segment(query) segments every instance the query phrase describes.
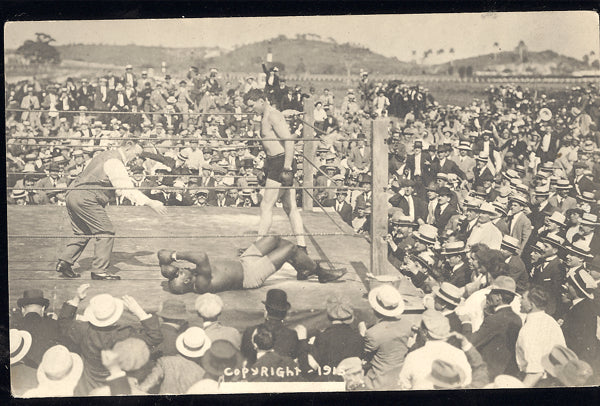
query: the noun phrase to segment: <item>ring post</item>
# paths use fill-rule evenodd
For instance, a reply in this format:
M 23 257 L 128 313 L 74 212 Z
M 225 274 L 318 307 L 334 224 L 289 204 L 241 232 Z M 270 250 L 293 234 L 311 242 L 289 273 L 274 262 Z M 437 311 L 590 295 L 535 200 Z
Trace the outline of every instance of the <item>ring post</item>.
M 309 193 L 314 193 L 313 188 L 314 184 L 315 168 L 309 164 L 303 164 L 303 185 L 302 207 L 304 211 L 313 211 L 313 200 Z M 314 125 L 314 106 L 308 100 L 304 104 L 304 120 L 311 125 L 303 125 L 302 132 L 302 137 L 306 139 L 315 138 L 315 130 L 310 126 Z M 316 162 L 316 151 L 318 142 L 304 142 L 303 143 L 303 155 L 312 162 Z
M 382 275 L 387 273 L 387 244 L 382 238 L 388 234 L 388 228 L 387 197 L 385 189 L 388 183 L 388 147 L 386 143 L 388 122 L 384 118 L 373 119 L 372 126 L 371 148 L 372 152 L 372 210 L 370 222 L 371 226 L 370 234 L 371 236 L 371 272 L 375 275 Z

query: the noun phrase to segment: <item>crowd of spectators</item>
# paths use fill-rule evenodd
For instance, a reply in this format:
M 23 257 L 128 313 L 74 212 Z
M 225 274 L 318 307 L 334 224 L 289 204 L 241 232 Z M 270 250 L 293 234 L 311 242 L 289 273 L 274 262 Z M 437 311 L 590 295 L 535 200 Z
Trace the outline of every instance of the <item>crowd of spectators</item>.
M 294 331 L 282 326 L 289 307 L 284 291 L 269 292 L 266 323 L 245 332 L 238 347 L 236 339 L 209 339 L 208 327 L 217 319 L 204 316 L 204 325 L 185 329 L 177 317 L 146 314 L 130 297 L 122 300 L 142 324 L 106 333 L 98 318 L 119 314 L 120 302 L 111 297 L 93 298 L 81 321 L 73 321 L 79 300 L 85 298 L 85 288 L 61 310 L 55 329 L 59 346 L 38 350 L 37 384 L 42 387 L 49 372 L 45 357 L 52 359 L 51 368 L 69 355 L 73 366 L 83 364 L 81 378 L 70 380 L 77 395 L 100 389 L 108 393 L 178 393 L 205 388 L 232 377 L 209 368 L 225 358 L 233 365 L 280 367 L 300 371 L 290 379 L 319 380 L 324 366 L 337 369 L 328 379 L 344 379 L 348 389 L 410 389 L 582 385 L 599 383 L 600 359 L 600 224 L 599 217 L 600 189 L 600 95 L 595 84 L 547 93 L 512 85 L 490 86 L 484 99 L 475 99 L 467 106 L 439 105 L 426 89 L 397 82 L 375 83 L 362 71 L 358 85 L 337 101 L 327 89 L 320 95 L 287 86 L 275 68 L 266 70 L 262 81 L 250 76 L 240 84 L 220 83 L 216 69 L 203 76 L 192 67 L 185 79 L 137 77 L 129 66 L 122 77 L 104 76 L 92 87 L 84 80 L 57 88 L 32 81 L 7 88 L 7 106 L 27 111 L 7 111 L 7 162 L 9 202 L 19 204 L 64 204 L 64 191 L 47 189 L 68 184 L 96 151 L 116 146 L 120 138 L 135 136 L 147 139 L 144 155 L 129 168 L 137 187 L 170 205 L 254 206 L 260 204 L 263 156 L 259 141 L 260 122 L 245 113 L 243 94 L 260 86 L 273 105 L 289 113 L 291 130 L 300 136 L 305 123 L 294 113 L 312 104 L 316 136 L 321 138 L 317 151 L 316 201 L 334 211 L 357 232 L 369 233 L 371 191 L 351 189 L 371 184 L 370 119 L 389 117 L 389 210 L 388 259 L 399 272 L 398 278 L 408 278 L 425 295 L 423 320 L 416 326 L 404 319 L 402 294 L 389 282 L 371 290 L 368 299 L 378 321 L 369 327 L 355 319 L 352 306 L 343 298 L 330 298 L 325 308 L 333 326 L 309 338 L 301 325 Z M 165 326 L 176 329 L 170 334 L 172 354 L 159 356 L 154 348 L 166 340 Z M 17 326 L 11 343 L 31 343 L 35 334 Z M 138 360 L 122 361 L 119 353 L 145 355 Z M 303 159 L 298 141 L 299 182 L 302 178 Z M 73 137 L 59 142 L 44 139 L 53 135 Z M 20 359 L 14 363 L 27 372 L 27 363 Z M 238 190 L 218 190 L 218 186 L 238 186 Z M 192 371 L 186 378 L 178 375 L 183 368 Z M 128 204 L 117 195 L 113 204 Z M 263 379 L 251 373 L 245 379 Z M 44 308 L 34 313 L 44 317 Z

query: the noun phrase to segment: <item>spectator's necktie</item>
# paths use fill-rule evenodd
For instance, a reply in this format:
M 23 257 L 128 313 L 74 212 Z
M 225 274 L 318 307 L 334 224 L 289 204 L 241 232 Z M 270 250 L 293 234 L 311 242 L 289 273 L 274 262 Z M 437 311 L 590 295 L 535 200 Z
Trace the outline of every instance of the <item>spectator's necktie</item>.
M 510 215 L 508 216 L 507 217 L 508 226 L 509 230 L 509 234 L 510 234 L 512 227 L 512 223 L 515 215 Z

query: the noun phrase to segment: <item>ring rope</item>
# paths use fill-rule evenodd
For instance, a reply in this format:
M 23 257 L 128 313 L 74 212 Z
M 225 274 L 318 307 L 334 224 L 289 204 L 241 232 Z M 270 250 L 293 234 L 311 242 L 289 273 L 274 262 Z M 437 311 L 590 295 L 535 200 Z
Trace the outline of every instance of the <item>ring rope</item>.
M 242 238 L 254 238 L 257 236 L 253 234 L 243 235 L 245 234 L 222 234 L 190 235 L 131 235 L 114 235 L 102 234 L 94 235 L 84 234 L 60 235 L 38 234 L 8 234 L 6 238 L 23 239 L 33 238 L 40 239 L 63 239 L 86 238 L 104 238 L 127 239 L 160 239 L 185 238 L 189 239 Z M 269 234 L 261 235 L 261 237 L 275 236 L 284 237 L 307 236 L 334 236 L 363 237 L 361 234 L 351 234 L 347 232 L 323 232 L 321 233 L 307 233 Z
M 209 190 L 232 189 L 245 189 L 241 186 L 223 186 L 189 187 L 169 186 L 161 188 L 159 184 L 156 186 L 124 187 L 120 188 L 114 187 L 97 186 L 93 187 L 39 187 L 6 187 L 7 190 L 40 191 L 62 191 L 85 190 L 157 190 L 159 189 L 167 191 L 188 190 Z M 295 189 L 293 190 L 302 189 L 327 189 L 336 190 L 340 188 L 336 186 L 313 187 L 309 188 L 301 186 L 274 186 L 270 187 L 262 186 L 248 186 L 247 189 Z M 361 190 L 369 190 L 365 188 L 353 187 L 345 187 L 346 189 Z M 161 175 L 153 175 L 157 177 Z M 188 175 L 180 175 L 183 176 L 190 176 Z
M 330 215 L 322 204 L 306 189 L 305 190 L 305 191 L 313 200 L 319 206 L 322 211 L 332 222 L 335 226 L 343 232 L 344 232 L 344 230 L 331 215 Z

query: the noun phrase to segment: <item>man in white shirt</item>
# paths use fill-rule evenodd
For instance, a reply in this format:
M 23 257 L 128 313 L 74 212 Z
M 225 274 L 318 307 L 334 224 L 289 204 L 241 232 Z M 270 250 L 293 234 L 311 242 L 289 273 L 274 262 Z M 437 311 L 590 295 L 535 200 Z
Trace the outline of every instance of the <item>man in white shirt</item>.
M 95 244 L 91 275 L 92 279 L 109 280 L 119 280 L 119 276 L 108 272 L 113 245 L 115 232 L 114 227 L 106 211 L 105 207 L 111 199 L 113 191 L 99 188 L 114 187 L 117 194 L 126 197 L 135 205 L 143 205 L 151 207 L 155 212 L 161 215 L 166 214 L 166 209 L 160 201 L 150 199 L 140 191 L 134 188 L 125 166 L 130 161 L 142 153 L 141 145 L 132 143 L 114 150 L 101 152 L 94 157 L 70 186 L 71 190 L 66 194 L 66 204 L 75 238 L 69 241 L 60 256 L 55 270 L 67 278 L 76 278 L 80 276 L 72 270 L 72 266 L 79 258 L 93 235 Z
M 560 326 L 554 318 L 546 313 L 545 310 L 549 300 L 548 293 L 541 287 L 536 286 L 525 292 L 521 300 L 521 313 L 525 313 L 526 317 L 524 323 L 519 332 L 516 344 L 516 359 L 519 369 L 525 376 L 523 383 L 528 387 L 533 387 L 544 376 L 544 367 L 542 364 L 542 358 L 551 352 L 553 347 L 557 345 L 565 346 L 565 340 Z
M 467 245 L 470 246 L 480 243 L 486 244 L 490 249 L 499 250 L 501 245 L 503 236 L 502 233 L 491 220 L 491 216 L 496 216 L 497 213 L 492 203 L 484 202 L 476 211 L 480 212 L 476 223 L 467 240 Z

